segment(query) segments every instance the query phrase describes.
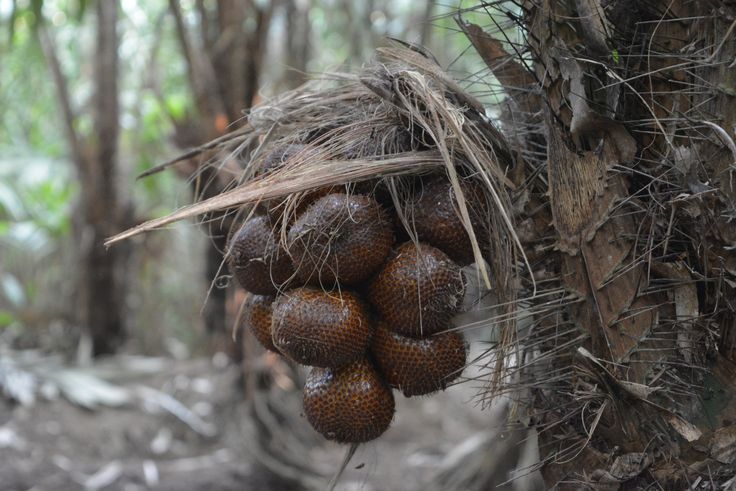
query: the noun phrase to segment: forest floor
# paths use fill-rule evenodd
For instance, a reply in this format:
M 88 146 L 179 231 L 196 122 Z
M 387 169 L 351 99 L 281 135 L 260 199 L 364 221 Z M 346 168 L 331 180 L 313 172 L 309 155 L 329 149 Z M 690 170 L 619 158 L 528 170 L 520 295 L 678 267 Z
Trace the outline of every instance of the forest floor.
M 234 426 L 246 414 L 238 367 L 216 358 L 181 361 L 159 360 L 155 372 L 114 377 L 114 385 L 135 396 L 117 407 L 98 406 L 87 410 L 52 391 L 32 404 L 22 405 L 0 398 L 0 490 L 144 490 L 286 490 L 294 487 L 259 463 L 252 453 L 255 446 Z M 431 397 L 406 399 L 397 394 L 397 413 L 392 427 L 378 440 L 360 447 L 337 486 L 337 490 L 389 491 L 421 488 L 452 459 L 462 458 L 463 449 L 485 432 L 500 441 L 505 437 L 499 426 L 499 410 L 482 410 L 470 402 L 475 390 L 469 382 Z M 345 453 L 345 447 L 325 442 L 310 429 L 305 429 L 313 434 L 307 438 L 304 461 L 320 471 L 316 487 L 322 487 L 339 467 Z M 294 424 L 309 426 L 295 404 Z M 500 474 L 500 483 L 507 478 L 508 468 Z M 289 397 L 296 402 L 299 396 L 295 391 Z

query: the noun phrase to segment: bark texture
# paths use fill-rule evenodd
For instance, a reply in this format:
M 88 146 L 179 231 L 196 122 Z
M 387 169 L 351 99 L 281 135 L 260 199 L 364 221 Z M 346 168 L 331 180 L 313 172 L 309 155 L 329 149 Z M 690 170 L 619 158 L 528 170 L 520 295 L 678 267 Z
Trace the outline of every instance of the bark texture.
M 528 193 L 517 198 L 521 226 L 537 280 L 545 282 L 544 294 L 557 295 L 558 307 L 548 309 L 549 297 L 530 300 L 535 321 L 519 343 L 527 352 L 519 383 L 531 423 L 539 430 L 543 475 L 549 488 L 659 489 L 715 489 L 733 481 L 736 465 L 734 358 L 736 303 L 735 234 L 735 107 L 736 7 L 732 1 L 537 0 L 506 11 L 524 29 L 525 45 L 513 52 L 475 25 L 462 26 L 508 95 L 503 119 L 525 162 L 515 178 Z

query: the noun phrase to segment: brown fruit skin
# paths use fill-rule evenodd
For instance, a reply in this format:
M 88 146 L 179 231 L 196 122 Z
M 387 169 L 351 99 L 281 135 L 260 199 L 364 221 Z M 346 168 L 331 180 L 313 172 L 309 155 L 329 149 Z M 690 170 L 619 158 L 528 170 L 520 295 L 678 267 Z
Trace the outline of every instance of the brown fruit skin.
M 286 356 L 303 365 L 323 367 L 339 367 L 354 361 L 364 355 L 368 347 L 372 333 L 372 324 L 366 306 L 357 295 L 344 290 L 330 294 L 316 288 L 305 287 L 292 290 L 279 297 L 274 304 L 272 319 L 272 337 L 274 346 Z
M 251 331 L 260 344 L 266 349 L 275 352 L 280 352 L 273 343 L 271 330 L 272 316 L 272 305 L 275 299 L 273 296 L 254 295 L 250 295 L 246 302 L 243 313 L 243 326 Z
M 443 251 L 461 266 L 473 263 L 474 259 L 470 238 L 461 221 L 455 198 L 455 194 L 451 184 L 446 177 L 435 177 L 426 180 L 406 209 L 408 218 L 415 230 L 419 239 Z M 489 211 L 482 187 L 479 183 L 472 181 L 460 181 L 463 191 L 474 232 L 482 252 L 486 248 L 489 240 L 483 217 Z
M 286 162 L 299 155 L 299 160 L 313 158 L 318 156 L 318 151 L 316 147 L 304 144 L 295 143 L 274 147 L 270 152 L 266 154 L 261 163 L 258 170 L 257 175 L 266 174 L 283 167 Z M 327 187 L 304 193 L 296 204 L 294 211 L 290 212 L 289 222 L 294 220 L 297 216 L 307 209 L 309 205 L 319 198 L 333 191 L 333 187 Z M 264 207 L 272 222 L 276 224 L 282 219 L 285 211 L 286 203 L 286 197 L 276 198 L 264 203 Z
M 245 290 L 258 295 L 275 295 L 279 290 L 287 287 L 287 283 L 295 274 L 289 257 L 284 249 L 279 245 L 272 222 L 267 215 L 257 215 L 252 217 L 247 221 L 232 235 L 228 247 L 229 253 L 227 257 L 230 271 Z
M 465 285 L 460 268 L 442 251 L 426 244 L 407 242 L 400 246 L 384 265 L 369 285 L 368 292 L 369 300 L 390 328 L 403 335 L 411 337 L 426 337 L 445 329 L 461 305 L 465 289 Z
M 382 156 L 407 152 L 418 149 L 419 145 L 412 135 L 406 128 L 397 125 L 385 128 L 384 130 L 378 129 L 366 138 L 351 142 L 351 146 L 344 151 L 342 157 L 348 159 L 354 159 L 369 158 L 377 156 Z
M 447 332 L 423 339 L 408 338 L 392 331 L 381 321 L 374 334 L 371 347 L 375 362 L 385 380 L 391 387 L 399 390 L 407 397 L 429 394 L 446 388 L 447 384 L 459 377 L 466 363 L 467 351 L 463 336 L 455 332 Z
M 288 235 L 289 252 L 298 276 L 304 282 L 329 290 L 338 283 L 352 285 L 363 281 L 378 269 L 390 252 L 394 237 L 393 228 L 387 213 L 373 198 L 363 195 L 350 195 L 342 193 L 333 193 L 320 198 L 311 205 L 296 221 L 291 228 Z
M 343 443 L 363 443 L 377 438 L 390 426 L 395 410 L 395 401 L 391 390 L 385 383 L 370 362 L 365 359 L 360 359 L 340 369 L 313 368 L 308 375 L 304 389 L 303 401 L 305 413 L 310 424 L 327 439 Z
M 281 167 L 290 159 L 301 153 L 307 155 L 310 150 L 309 145 L 295 143 L 274 147 L 263 159 L 258 174 L 265 174 Z
M 335 187 L 325 187 L 306 192 L 301 194 L 292 209 L 287 212 L 287 198 L 278 198 L 269 202 L 266 210 L 273 223 L 280 223 L 286 214 L 288 223 L 291 224 L 313 204 L 317 200 L 322 197 L 331 193 L 335 192 Z

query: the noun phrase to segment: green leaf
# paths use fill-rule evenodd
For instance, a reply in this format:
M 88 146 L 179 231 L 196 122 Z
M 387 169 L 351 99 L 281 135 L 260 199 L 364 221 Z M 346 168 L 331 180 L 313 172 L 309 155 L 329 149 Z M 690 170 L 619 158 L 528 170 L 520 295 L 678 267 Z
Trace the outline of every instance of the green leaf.
M 78 0 L 77 4 L 76 15 L 75 15 L 77 22 L 81 22 L 82 21 L 84 16 L 87 9 L 88 4 L 87 0 Z
M 31 0 L 31 5 L 32 17 L 33 21 L 29 26 L 35 31 L 38 27 L 43 21 L 43 10 L 44 0 Z
M 171 118 L 177 121 L 184 119 L 187 110 L 188 100 L 185 95 L 180 93 L 181 94 L 173 94 L 167 97 L 165 103 L 166 109 L 169 114 Z
M 15 21 L 17 16 L 18 10 L 17 0 L 13 0 L 12 3 L 11 13 L 9 19 L 9 42 L 12 46 L 15 32 Z
M 618 50 L 613 48 L 612 53 L 613 60 L 615 64 L 619 64 L 620 60 L 620 56 Z
M 4 328 L 9 326 L 14 323 L 16 319 L 12 313 L 8 311 L 2 310 L 0 310 L 0 328 Z

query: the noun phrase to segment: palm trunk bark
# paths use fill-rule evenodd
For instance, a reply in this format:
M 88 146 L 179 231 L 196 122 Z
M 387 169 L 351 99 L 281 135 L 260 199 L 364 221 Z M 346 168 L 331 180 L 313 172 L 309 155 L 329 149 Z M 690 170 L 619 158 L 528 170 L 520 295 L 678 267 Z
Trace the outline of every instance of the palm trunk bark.
M 706 279 L 723 275 L 714 264 L 734 259 L 727 247 L 735 232 L 718 216 L 733 203 L 733 191 L 724 171 L 735 156 L 715 149 L 714 141 L 694 119 L 723 124 L 722 114 L 733 119 L 733 97 L 703 93 L 702 88 L 731 82 L 722 67 L 733 59 L 734 42 L 724 38 L 729 23 L 706 1 L 603 2 L 580 0 L 572 1 L 545 1 L 529 8 L 527 19 L 538 79 L 546 78 L 542 89 L 546 101 L 547 173 L 562 284 L 580 300 L 566 312 L 587 338 L 572 358 L 574 381 L 570 381 L 579 403 L 583 427 L 569 419 L 566 438 L 559 441 L 553 431 L 542 432 L 543 456 L 550 459 L 543 473 L 548 485 L 567 487 L 581 481 L 631 489 L 656 483 L 671 488 L 690 485 L 699 477 L 724 482 L 734 459 L 702 448 L 720 448 L 733 410 L 724 407 L 703 417 L 709 384 L 716 383 L 724 400 L 734 401 L 733 385 L 716 367 L 729 364 L 723 320 L 733 315 L 733 306 L 726 306 L 717 299 L 734 297 L 731 286 L 715 286 Z M 712 216 L 711 229 L 695 224 L 672 195 L 697 195 L 695 187 L 710 180 L 720 202 L 697 206 L 691 212 Z M 714 352 L 710 333 L 720 333 L 721 351 Z M 697 39 L 701 52 L 688 54 L 687 46 Z M 672 173 L 680 166 L 688 169 L 689 179 Z M 717 52 L 718 40 L 728 41 L 728 47 Z
M 736 53 L 736 5 L 732 2 L 669 0 L 543 0 L 522 2 L 521 10 L 508 13 L 523 25 L 530 57 L 507 56 L 497 41 L 466 25 L 466 32 L 508 94 L 513 107 L 504 116 L 527 164 L 520 181 L 533 192 L 519 218 L 529 226 L 529 254 L 537 263 L 537 277 L 564 290 L 565 305 L 536 317 L 529 336 L 519 342 L 535 347 L 520 384 L 529 396 L 529 422 L 539 430 L 543 475 L 549 488 L 643 489 L 649 487 L 681 490 L 699 482 L 714 490 L 733 479 L 736 400 L 735 368 L 736 258 L 732 245 L 736 239 L 736 189 L 732 177 L 736 155 L 733 132 L 736 122 L 736 71 L 731 67 Z M 533 67 L 527 76 L 518 69 L 531 60 Z M 531 149 L 546 148 L 541 159 Z

